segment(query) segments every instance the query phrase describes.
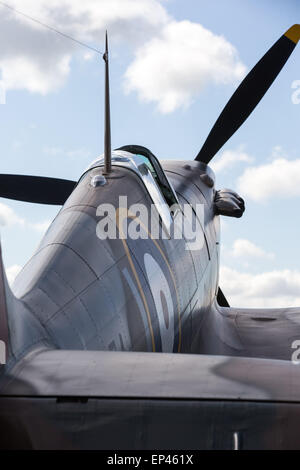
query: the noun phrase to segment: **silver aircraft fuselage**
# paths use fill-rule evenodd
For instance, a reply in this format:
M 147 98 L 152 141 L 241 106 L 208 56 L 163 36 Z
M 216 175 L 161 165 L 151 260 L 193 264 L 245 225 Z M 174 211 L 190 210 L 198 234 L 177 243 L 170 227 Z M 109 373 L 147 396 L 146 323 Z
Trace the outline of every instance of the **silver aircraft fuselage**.
M 53 346 L 62 349 L 72 349 L 171 352 L 200 352 L 197 338 L 201 325 L 215 298 L 218 286 L 219 242 L 219 217 L 213 215 L 214 188 L 206 185 L 200 177 L 207 174 L 213 182 L 213 173 L 206 165 L 195 162 L 189 163 L 168 161 L 162 164 L 174 188 L 180 204 L 202 204 L 204 209 L 204 224 L 198 223 L 197 228 L 203 231 L 204 238 L 200 249 L 190 250 L 184 235 L 177 239 L 166 237 L 157 239 L 152 237 L 150 224 L 145 237 L 137 240 L 116 238 L 103 240 L 97 236 L 97 225 L 100 219 L 96 209 L 107 202 L 118 208 L 120 197 L 127 196 L 128 207 L 138 203 L 144 205 L 151 213 L 152 197 L 142 179 L 129 167 L 115 165 L 113 173 L 107 177 L 105 185 L 93 186 L 93 179 L 102 174 L 102 167 L 95 164 L 84 175 L 48 230 L 37 251 L 18 276 L 13 288 L 15 295 L 39 321 Z
M 300 374 L 291 359 L 293 341 L 300 338 L 300 309 L 237 309 L 219 305 L 219 216 L 216 211 L 213 173 L 207 165 L 199 162 L 163 161 L 162 186 L 156 185 L 137 157 L 123 151 L 113 153 L 112 173 L 103 177 L 103 160 L 97 160 L 85 173 L 51 225 L 34 255 L 18 276 L 11 292 L 1 263 L 0 331 L 7 331 L 8 361 L 0 370 L 0 449 L 203 449 L 300 448 L 300 441 L 296 432 L 300 416 Z M 189 249 L 187 237 L 172 237 L 170 229 L 178 214 L 170 215 L 160 203 L 163 193 L 167 200 L 176 200 L 181 208 L 186 204 L 193 208 L 191 222 L 203 236 L 203 243 L 196 249 Z M 123 215 L 116 230 L 120 234 L 132 222 L 146 235 L 137 239 L 121 237 L 101 239 L 99 226 L 106 203 Z M 150 209 L 152 205 L 161 218 L 155 219 L 163 236 L 157 239 L 151 232 L 158 227 L 141 223 L 140 217 L 129 212 L 137 204 Z M 201 218 L 196 210 L 199 203 L 203 210 Z M 126 209 L 120 203 L 126 195 Z

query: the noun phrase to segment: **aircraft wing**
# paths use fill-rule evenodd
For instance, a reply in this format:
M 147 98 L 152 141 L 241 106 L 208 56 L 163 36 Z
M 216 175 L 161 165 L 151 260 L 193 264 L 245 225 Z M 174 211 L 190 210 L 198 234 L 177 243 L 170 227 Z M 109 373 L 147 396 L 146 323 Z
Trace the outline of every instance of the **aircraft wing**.
M 291 362 L 293 354 L 297 348 L 300 349 L 300 307 L 282 308 L 240 308 L 219 306 L 216 301 L 203 327 L 203 332 L 198 339 L 201 348 L 200 352 L 211 354 L 221 354 L 257 358 L 267 358 L 271 360 L 283 360 Z M 206 333 L 210 331 L 211 336 Z
M 300 370 L 291 363 L 287 361 L 238 357 L 164 353 L 101 351 L 47 350 L 33 351 L 22 359 L 0 385 L 0 396 L 64 397 L 103 398 L 123 398 L 182 399 L 197 400 L 213 398 L 217 399 L 248 400 L 300 400 Z M 266 374 L 267 369 L 278 370 L 281 380 L 274 374 Z M 235 370 L 234 378 L 226 373 L 230 368 Z M 293 390 L 289 387 L 292 377 L 294 384 Z M 250 382 L 256 386 L 247 387 L 246 382 Z
M 127 352 L 52 350 L 43 349 L 29 353 L 17 364 L 0 384 L 0 417 L 6 432 L 1 434 L 0 448 L 18 440 L 17 448 L 90 449 L 171 449 L 241 448 L 288 448 L 297 442 L 297 432 L 300 415 L 300 369 L 290 361 L 237 357 Z M 289 426 L 283 416 L 289 416 Z

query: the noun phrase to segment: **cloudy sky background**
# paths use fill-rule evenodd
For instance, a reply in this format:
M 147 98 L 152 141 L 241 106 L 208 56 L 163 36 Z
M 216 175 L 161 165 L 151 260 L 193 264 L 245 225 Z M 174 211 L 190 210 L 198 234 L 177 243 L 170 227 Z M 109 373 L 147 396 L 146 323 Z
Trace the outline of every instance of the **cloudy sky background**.
M 270 47 L 291 25 L 300 21 L 300 6 L 298 0 L 87 0 L 6 0 L 9 4 L 99 49 L 103 50 L 104 30 L 108 28 L 111 42 L 112 133 L 113 147 L 133 143 L 147 145 L 159 158 L 194 159 L 215 120 L 243 77 Z M 229 187 L 238 191 L 246 199 L 247 209 L 243 218 L 239 220 L 224 218 L 222 222 L 222 254 L 221 285 L 231 304 L 237 306 L 263 307 L 300 305 L 300 84 L 300 48 L 298 48 L 264 99 L 246 123 L 224 147 L 213 162 L 218 187 Z M 78 179 L 86 166 L 103 151 L 103 61 L 99 55 L 59 36 L 13 13 L 0 4 L 0 81 L 6 92 L 6 104 L 0 105 L 1 145 L 1 172 L 39 175 Z M 0 199 L 0 228 L 5 266 L 11 281 L 32 254 L 58 208 L 28 204 Z

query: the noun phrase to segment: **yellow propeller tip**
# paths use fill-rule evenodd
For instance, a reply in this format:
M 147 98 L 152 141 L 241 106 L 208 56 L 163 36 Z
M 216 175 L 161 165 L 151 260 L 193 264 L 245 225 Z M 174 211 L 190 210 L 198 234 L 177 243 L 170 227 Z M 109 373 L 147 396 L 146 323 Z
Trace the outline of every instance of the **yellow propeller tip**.
M 300 26 L 299 24 L 296 24 L 291 27 L 291 29 L 290 27 L 284 35 L 296 44 L 297 44 L 300 39 Z

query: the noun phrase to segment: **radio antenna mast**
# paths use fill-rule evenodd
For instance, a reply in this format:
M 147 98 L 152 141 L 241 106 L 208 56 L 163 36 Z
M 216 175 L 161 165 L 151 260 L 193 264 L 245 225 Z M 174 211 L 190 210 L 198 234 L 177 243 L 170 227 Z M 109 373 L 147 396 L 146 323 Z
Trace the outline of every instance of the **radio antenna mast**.
M 105 52 L 103 56 L 105 63 L 105 125 L 104 148 L 104 170 L 103 174 L 108 175 L 111 171 L 111 133 L 110 110 L 110 98 L 109 75 L 109 67 L 108 44 L 108 36 L 106 30 L 106 37 Z

